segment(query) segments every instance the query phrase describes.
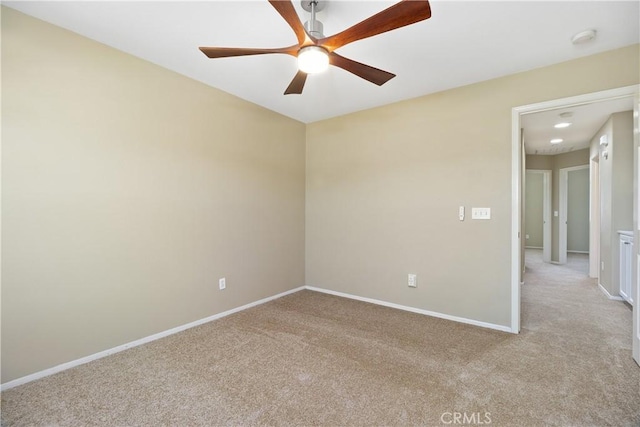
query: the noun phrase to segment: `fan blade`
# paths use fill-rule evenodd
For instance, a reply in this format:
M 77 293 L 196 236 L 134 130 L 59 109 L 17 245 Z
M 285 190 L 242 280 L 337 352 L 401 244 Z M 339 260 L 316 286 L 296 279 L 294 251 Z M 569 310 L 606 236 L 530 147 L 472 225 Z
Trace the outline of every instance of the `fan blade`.
M 396 75 L 358 62 L 341 56 L 333 52 L 329 54 L 330 64 L 343 69 L 351 73 L 377 85 L 380 86 L 396 76 Z
M 250 55 L 273 54 L 287 54 L 297 56 L 298 46 L 290 46 L 292 47 L 267 49 L 259 48 L 236 48 L 214 47 L 201 47 L 199 48 L 207 57 L 212 58 L 233 57 Z
M 334 35 L 318 40 L 318 44 L 324 47 L 331 52 L 332 51 L 355 41 L 363 39 L 415 23 L 432 17 L 429 2 L 425 0 L 403 0 L 398 3 L 343 31 Z
M 269 0 L 269 2 L 290 26 L 296 35 L 299 44 L 301 45 L 308 40 L 308 36 L 291 1 L 289 0 Z
M 305 83 L 306 82 L 307 74 L 299 70 L 287 88 L 284 93 L 285 95 L 292 94 L 301 94 Z

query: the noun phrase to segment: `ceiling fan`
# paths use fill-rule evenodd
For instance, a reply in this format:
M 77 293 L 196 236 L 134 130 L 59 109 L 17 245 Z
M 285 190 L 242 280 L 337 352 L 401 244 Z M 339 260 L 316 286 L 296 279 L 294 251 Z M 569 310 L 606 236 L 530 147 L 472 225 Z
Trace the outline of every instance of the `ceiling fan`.
M 209 58 L 216 58 L 268 54 L 286 54 L 297 57 L 299 70 L 283 94 L 301 94 L 308 74 L 320 72 L 332 64 L 379 86 L 396 76 L 386 71 L 346 58 L 334 51 L 350 43 L 428 19 L 431 15 L 429 2 L 425 0 L 403 0 L 339 33 L 326 37 L 324 36 L 322 23 L 316 19 L 316 13 L 324 8 L 327 0 L 301 0 L 302 8 L 311 13 L 311 19 L 303 25 L 300 20 L 291 0 L 269 0 L 269 2 L 291 27 L 297 37 L 298 43 L 289 47 L 277 48 L 244 48 L 202 47 L 198 48 Z

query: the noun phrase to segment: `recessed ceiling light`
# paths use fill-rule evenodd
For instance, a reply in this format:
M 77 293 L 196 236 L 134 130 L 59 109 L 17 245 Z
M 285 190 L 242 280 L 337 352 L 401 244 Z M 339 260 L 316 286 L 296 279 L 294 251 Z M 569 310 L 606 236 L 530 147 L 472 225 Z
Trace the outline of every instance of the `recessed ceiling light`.
M 596 30 L 591 29 L 589 30 L 583 31 L 576 34 L 571 38 L 571 41 L 574 45 L 587 43 L 588 42 L 592 40 L 596 37 Z
M 550 142 L 552 144 L 558 144 L 564 141 L 562 140 L 564 139 L 558 138 L 554 138 L 556 139 L 551 139 Z
M 558 129 L 570 127 L 572 123 L 568 122 L 562 122 L 554 125 L 554 128 L 558 128 Z

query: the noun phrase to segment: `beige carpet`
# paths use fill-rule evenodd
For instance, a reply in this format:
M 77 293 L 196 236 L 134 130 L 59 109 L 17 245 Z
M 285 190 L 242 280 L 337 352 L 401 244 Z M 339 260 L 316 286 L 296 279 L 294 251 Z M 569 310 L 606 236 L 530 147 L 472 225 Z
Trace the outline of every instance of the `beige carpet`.
M 640 426 L 640 369 L 631 358 L 631 310 L 622 303 L 607 300 L 584 272 L 584 262 L 573 258 L 567 267 L 543 264 L 535 252 L 527 258 L 528 271 L 523 289 L 523 330 L 519 336 L 460 324 L 308 291 L 303 291 L 225 318 L 2 393 L 2 423 L 8 426 L 72 425 L 77 426 L 244 425 L 396 425 L 477 425 L 510 426 Z

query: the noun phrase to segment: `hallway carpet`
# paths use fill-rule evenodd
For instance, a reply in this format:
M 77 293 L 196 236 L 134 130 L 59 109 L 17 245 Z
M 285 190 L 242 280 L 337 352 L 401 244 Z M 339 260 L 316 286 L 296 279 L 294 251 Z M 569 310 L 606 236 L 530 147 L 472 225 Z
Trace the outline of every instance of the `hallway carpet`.
M 543 264 L 534 254 L 528 254 L 523 299 L 522 333 L 515 335 L 447 321 L 310 291 L 302 291 L 204 325 L 1 393 L 3 425 L 10 426 L 175 426 L 206 425 L 213 426 L 298 425 L 353 426 L 462 425 L 521 426 L 640 426 L 640 369 L 631 358 L 631 309 L 623 303 L 606 299 L 592 279 L 587 278 L 579 259 L 562 266 Z

